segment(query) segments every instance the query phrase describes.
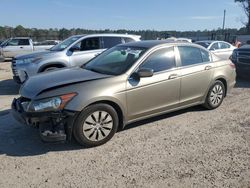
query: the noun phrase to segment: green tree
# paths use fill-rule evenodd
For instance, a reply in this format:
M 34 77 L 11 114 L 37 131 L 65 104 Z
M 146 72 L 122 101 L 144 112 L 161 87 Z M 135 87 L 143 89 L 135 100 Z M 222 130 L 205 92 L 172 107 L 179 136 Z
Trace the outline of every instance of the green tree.
M 246 27 L 248 35 L 249 33 L 250 35 L 250 0 L 235 0 L 236 3 L 240 3 L 240 5 L 241 5 L 243 9 L 245 14 L 246 14 L 247 18 L 247 22 L 244 23 Z
M 26 30 L 23 26 L 19 25 L 15 28 L 14 27 L 14 32 L 15 36 L 26 37 L 27 35 L 27 34 Z

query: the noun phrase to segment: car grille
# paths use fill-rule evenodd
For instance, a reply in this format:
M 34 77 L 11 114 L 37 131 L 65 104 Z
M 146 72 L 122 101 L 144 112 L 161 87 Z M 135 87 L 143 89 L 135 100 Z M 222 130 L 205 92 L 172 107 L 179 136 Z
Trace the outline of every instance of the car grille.
M 249 63 L 250 65 L 250 57 L 249 59 L 247 58 L 240 58 L 237 60 L 241 63 Z
M 239 51 L 238 54 L 238 62 L 241 63 L 250 64 L 250 51 Z

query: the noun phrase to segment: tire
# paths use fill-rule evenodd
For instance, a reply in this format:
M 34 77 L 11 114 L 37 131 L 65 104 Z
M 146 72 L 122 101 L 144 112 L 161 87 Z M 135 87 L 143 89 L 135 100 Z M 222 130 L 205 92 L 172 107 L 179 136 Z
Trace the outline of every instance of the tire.
M 119 121 L 117 113 L 114 108 L 109 105 L 105 104 L 95 104 L 86 108 L 80 113 L 75 122 L 73 129 L 73 134 L 77 142 L 82 145 L 86 147 L 92 147 L 101 145 L 105 143 L 111 139 L 114 135 L 118 129 Z
M 203 106 L 208 109 L 210 110 L 218 108 L 222 103 L 225 96 L 225 87 L 223 83 L 221 81 L 217 80 L 210 88 L 207 95 L 206 100 Z

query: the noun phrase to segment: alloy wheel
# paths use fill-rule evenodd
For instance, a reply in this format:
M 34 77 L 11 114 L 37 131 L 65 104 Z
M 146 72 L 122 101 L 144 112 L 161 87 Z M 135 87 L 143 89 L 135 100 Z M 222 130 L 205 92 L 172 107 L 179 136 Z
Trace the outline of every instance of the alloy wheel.
M 223 99 L 223 94 L 224 94 L 222 86 L 218 84 L 214 85 L 214 86 L 210 94 L 210 95 L 209 99 L 211 104 L 215 106 L 219 105 Z
M 95 112 L 89 115 L 85 120 L 83 124 L 83 133 L 86 138 L 91 141 L 100 141 L 104 139 L 109 135 L 112 130 L 113 126 L 113 121 L 112 117 L 108 112 L 104 111 L 95 111 Z

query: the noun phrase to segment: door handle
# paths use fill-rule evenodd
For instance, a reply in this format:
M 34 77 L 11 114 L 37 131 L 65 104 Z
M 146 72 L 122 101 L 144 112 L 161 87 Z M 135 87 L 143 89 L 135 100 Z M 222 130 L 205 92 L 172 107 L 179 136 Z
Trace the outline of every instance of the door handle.
M 171 74 L 169 77 L 169 79 L 174 79 L 178 78 L 178 74 Z
M 22 48 L 24 47 L 19 47 Z
M 205 70 L 209 70 L 212 69 L 212 66 L 207 66 L 206 65 Z

